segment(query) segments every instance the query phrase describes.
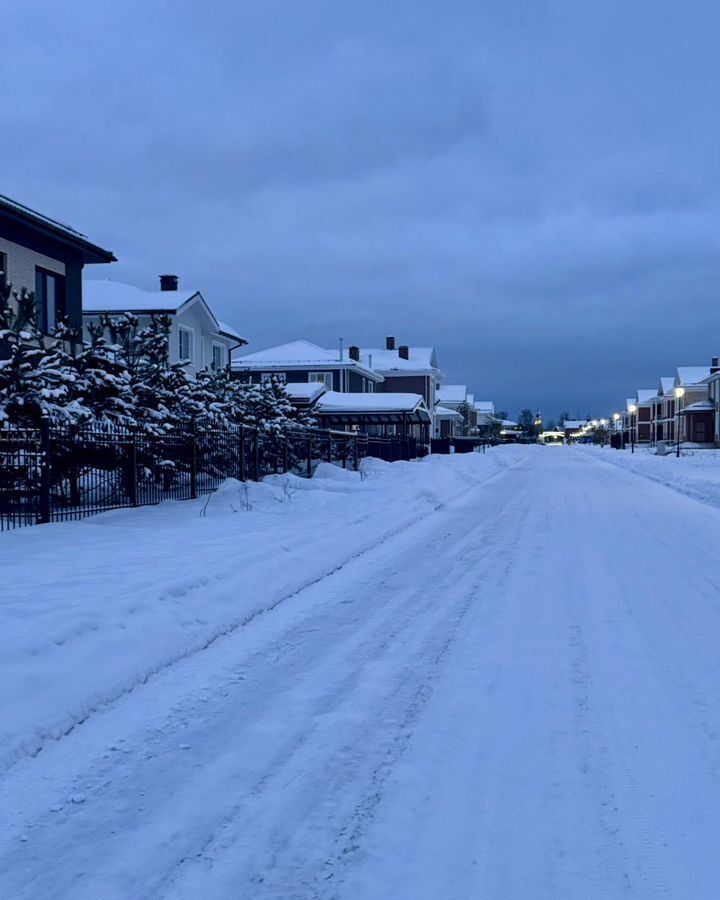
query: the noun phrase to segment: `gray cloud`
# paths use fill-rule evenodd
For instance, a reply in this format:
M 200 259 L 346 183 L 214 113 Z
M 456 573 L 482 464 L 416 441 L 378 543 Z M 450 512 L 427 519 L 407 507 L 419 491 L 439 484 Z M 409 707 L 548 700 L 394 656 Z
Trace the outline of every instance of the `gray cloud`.
M 3 11 L 4 136 L 0 191 L 69 221 L 120 256 L 111 276 L 150 285 L 160 270 L 176 269 L 186 284 L 199 285 L 220 313 L 250 338 L 253 348 L 298 336 L 333 344 L 339 336 L 369 344 L 391 331 L 413 342 L 437 344 L 443 370 L 509 410 L 538 403 L 548 411 L 608 412 L 634 387 L 651 384 L 678 364 L 704 363 L 716 347 L 719 247 L 717 157 L 719 72 L 715 58 L 720 9 L 713 2 L 608 2 L 595 6 L 566 2 L 288 2 L 131 0 L 115 7 L 88 1 L 6 0 Z

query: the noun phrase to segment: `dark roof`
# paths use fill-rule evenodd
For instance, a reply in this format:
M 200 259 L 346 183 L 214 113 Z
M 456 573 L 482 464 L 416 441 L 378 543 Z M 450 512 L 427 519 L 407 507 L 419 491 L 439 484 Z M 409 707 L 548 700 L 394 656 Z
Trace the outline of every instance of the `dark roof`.
M 114 254 L 90 242 L 84 235 L 67 225 L 50 218 L 19 203 L 3 195 L 0 195 L 0 213 L 6 216 L 11 220 L 21 224 L 31 225 L 33 229 L 80 251 L 85 263 L 105 263 L 117 261 Z

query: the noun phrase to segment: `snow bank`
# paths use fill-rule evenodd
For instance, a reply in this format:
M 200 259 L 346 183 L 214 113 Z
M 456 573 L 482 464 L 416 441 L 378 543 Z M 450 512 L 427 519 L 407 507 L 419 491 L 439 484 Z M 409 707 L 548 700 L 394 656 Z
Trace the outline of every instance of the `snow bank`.
M 600 454 L 608 462 L 670 487 L 679 492 L 720 508 L 720 451 L 710 450 L 686 450 L 678 459 L 674 454 L 663 456 L 656 455 L 654 449 L 640 448 L 633 453 L 628 450 L 623 451 L 588 447 L 584 451 Z
M 274 475 L 255 485 L 229 480 L 212 495 L 188 502 L 167 502 L 157 507 L 109 512 L 83 521 L 23 529 L 0 536 L 0 568 L 4 576 L 0 604 L 0 707 L 0 769 L 8 766 L 22 754 L 38 754 L 45 742 L 71 730 L 94 710 L 129 692 L 162 668 L 202 648 L 422 518 L 516 462 L 520 454 L 515 448 L 498 448 L 488 453 L 429 458 L 421 462 L 387 464 L 373 459 L 364 461 L 359 474 L 322 463 L 311 481 L 291 475 Z

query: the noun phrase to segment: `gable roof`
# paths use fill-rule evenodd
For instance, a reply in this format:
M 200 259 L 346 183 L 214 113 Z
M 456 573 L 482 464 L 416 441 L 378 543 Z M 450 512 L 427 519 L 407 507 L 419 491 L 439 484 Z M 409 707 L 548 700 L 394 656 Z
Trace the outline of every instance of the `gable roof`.
M 23 225 L 43 234 L 80 252 L 84 263 L 88 264 L 107 263 L 117 261 L 113 253 L 98 246 L 89 241 L 85 235 L 65 224 L 51 218 L 3 195 L 0 195 L 0 213 L 5 218 L 19 225 Z
M 493 401 L 475 401 L 474 406 L 475 410 L 479 412 L 484 413 L 494 414 L 495 406 Z
M 352 368 L 379 383 L 383 380 L 382 376 L 370 370 L 349 357 L 347 351 L 343 351 L 343 356 L 340 360 L 339 350 L 328 350 L 306 340 L 297 340 L 234 358 L 232 365 L 234 369 L 260 371 L 303 369 L 317 369 L 321 370 L 345 368 Z
M 636 404 L 643 404 L 653 399 L 658 395 L 655 389 L 637 389 L 637 397 Z
M 438 402 L 443 404 L 452 403 L 461 404 L 465 402 L 467 394 L 467 386 L 464 384 L 446 384 L 440 386 L 438 390 Z
M 139 314 L 166 313 L 176 313 L 192 302 L 200 302 L 214 324 L 217 333 L 234 339 L 241 345 L 247 343 L 236 331 L 229 326 L 217 320 L 201 293 L 195 290 L 162 291 L 160 290 L 150 291 L 131 285 L 107 280 L 87 280 L 83 286 L 83 315 L 97 315 L 103 313 L 118 313 L 129 312 Z
M 672 392 L 674 384 L 674 376 L 668 376 L 666 377 L 661 377 L 658 390 L 658 396 L 664 396 Z
M 382 348 L 364 348 L 360 350 L 362 364 L 382 374 L 436 373 L 440 374 L 437 364 L 435 349 L 431 347 L 409 347 L 409 356 L 407 360 L 399 356 L 399 350 L 389 350 Z
M 674 383 L 677 386 L 700 385 L 704 380 L 710 376 L 710 366 L 693 366 L 689 367 L 677 367 Z

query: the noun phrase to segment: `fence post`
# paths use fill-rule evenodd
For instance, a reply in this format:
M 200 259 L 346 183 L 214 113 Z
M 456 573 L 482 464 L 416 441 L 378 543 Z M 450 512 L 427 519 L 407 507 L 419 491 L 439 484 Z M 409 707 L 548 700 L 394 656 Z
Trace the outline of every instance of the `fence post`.
M 197 456 L 196 425 L 194 419 L 191 425 L 190 436 L 190 491 L 191 499 L 196 499 L 197 495 Z
M 256 429 L 253 436 L 252 455 L 252 480 L 257 481 L 259 480 L 259 431 Z
M 240 460 L 239 471 L 240 481 L 245 482 L 245 455 L 246 451 L 245 430 L 244 424 L 239 426 L 240 432 L 240 455 L 239 462 Z
M 130 435 L 129 455 L 128 466 L 128 487 L 131 505 L 133 507 L 137 507 L 138 503 L 137 455 L 137 433 L 133 430 Z
M 50 501 L 51 489 L 51 454 L 50 427 L 48 419 L 42 418 L 40 428 L 41 472 L 38 518 L 38 524 L 48 524 L 51 520 L 51 505 Z
M 359 462 L 358 455 L 358 436 L 355 432 L 353 443 L 353 465 L 354 471 L 358 471 Z
M 312 478 L 312 448 L 313 444 L 312 439 L 312 434 L 309 434 L 307 441 L 307 467 L 306 472 L 308 480 Z
M 328 433 L 328 437 L 327 460 L 328 463 L 332 463 L 332 434 Z

